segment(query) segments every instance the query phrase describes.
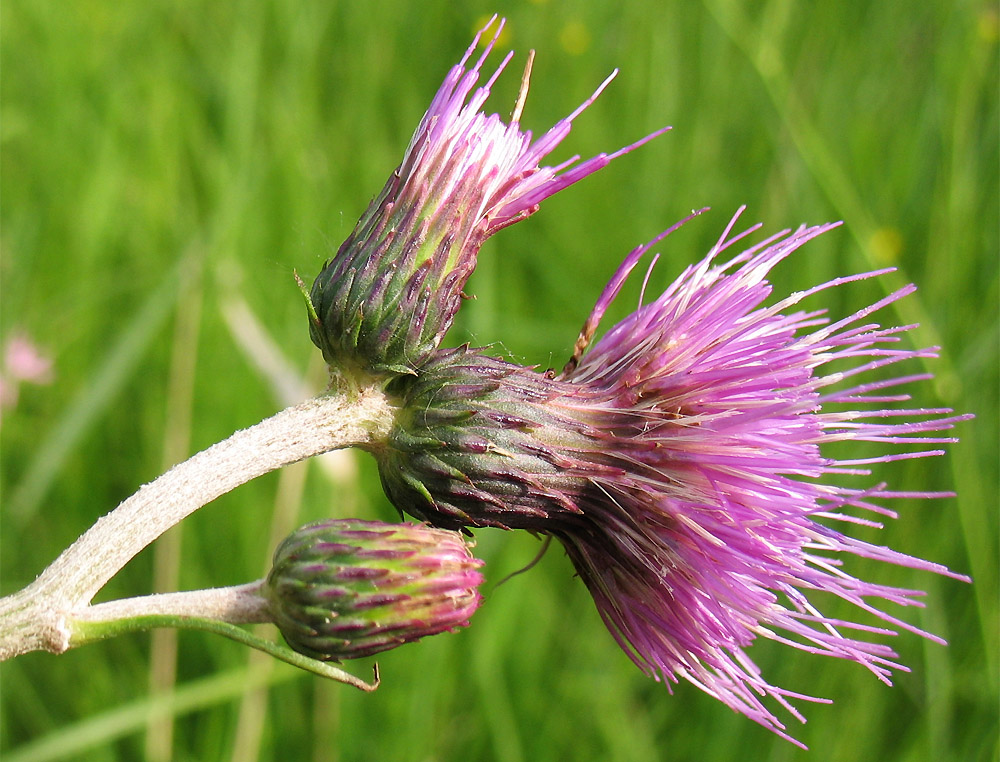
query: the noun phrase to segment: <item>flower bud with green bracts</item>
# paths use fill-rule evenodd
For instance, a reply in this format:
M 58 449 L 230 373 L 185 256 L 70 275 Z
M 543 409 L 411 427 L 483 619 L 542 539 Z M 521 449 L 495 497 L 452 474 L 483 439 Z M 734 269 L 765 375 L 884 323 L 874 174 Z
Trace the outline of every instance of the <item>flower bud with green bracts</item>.
M 573 122 L 597 97 L 615 75 L 611 74 L 583 104 L 536 139 L 518 123 L 528 90 L 531 56 L 525 71 L 517 104 L 509 120 L 484 111 L 484 103 L 513 54 L 508 54 L 485 83 L 478 84 L 483 67 L 504 25 L 501 19 L 480 57 L 472 58 L 484 33 L 493 25 L 493 20 L 477 36 L 459 63 L 450 70 L 415 131 L 400 163 L 346 240 L 316 278 L 308 297 L 311 337 L 334 372 L 352 377 L 415 374 L 445 336 L 460 306 L 466 282 L 474 270 L 481 245 L 494 233 L 535 213 L 542 201 L 607 165 L 613 159 L 667 131 L 663 128 L 612 154 L 601 153 L 579 163 L 578 157 L 547 167 L 542 162 L 569 133 Z
M 291 648 L 303 654 L 324 661 L 365 657 L 427 636 L 465 626 L 482 601 L 478 588 L 484 579 L 478 569 L 483 563 L 472 556 L 467 541 L 457 532 L 413 524 L 392 524 L 354 519 L 318 521 L 299 528 L 279 545 L 264 589 L 274 621 Z

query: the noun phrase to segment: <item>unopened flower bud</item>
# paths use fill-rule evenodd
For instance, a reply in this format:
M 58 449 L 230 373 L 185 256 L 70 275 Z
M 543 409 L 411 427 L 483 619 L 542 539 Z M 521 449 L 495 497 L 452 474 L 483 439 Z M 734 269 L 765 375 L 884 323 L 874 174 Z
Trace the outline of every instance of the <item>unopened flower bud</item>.
M 411 524 L 390 524 L 352 519 L 320 521 L 301 527 L 278 546 L 265 588 L 274 620 L 288 644 L 296 651 L 320 660 L 337 660 L 367 656 L 430 635 L 464 626 L 482 601 L 477 589 L 484 579 L 478 569 L 483 563 L 472 556 L 464 538 L 456 532 Z

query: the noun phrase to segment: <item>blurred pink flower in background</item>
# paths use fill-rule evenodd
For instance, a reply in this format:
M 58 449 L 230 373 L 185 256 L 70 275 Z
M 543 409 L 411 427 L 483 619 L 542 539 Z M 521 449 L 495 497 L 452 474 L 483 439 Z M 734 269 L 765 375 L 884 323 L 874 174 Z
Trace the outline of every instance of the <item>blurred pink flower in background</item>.
M 14 333 L 5 343 L 3 351 L 3 365 L 0 371 L 0 409 L 12 409 L 17 406 L 20 384 L 25 383 L 40 385 L 52 383 L 52 359 L 36 346 L 32 340 L 22 333 Z

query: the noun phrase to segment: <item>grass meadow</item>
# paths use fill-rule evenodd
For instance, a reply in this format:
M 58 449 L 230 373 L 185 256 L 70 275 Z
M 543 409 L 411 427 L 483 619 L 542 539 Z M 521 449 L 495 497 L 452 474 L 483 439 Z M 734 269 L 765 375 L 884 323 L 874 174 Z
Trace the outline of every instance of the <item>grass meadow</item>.
M 121 637 L 56 656 L 37 652 L 0 665 L 0 754 L 10 762 L 50 760 L 267 760 L 445 762 L 805 760 L 997 760 L 998 530 L 998 12 L 991 2 L 592 1 L 394 2 L 4 0 L 0 33 L 0 295 L 0 342 L 26 335 L 53 361 L 47 384 L 26 384 L 2 412 L 1 593 L 17 591 L 100 516 L 173 463 L 323 388 L 323 362 L 311 343 L 294 273 L 310 282 L 396 165 L 427 103 L 478 27 L 495 10 L 510 18 L 503 41 L 518 54 L 488 106 L 509 114 L 527 50 L 538 50 L 523 123 L 537 134 L 574 109 L 616 66 L 622 73 L 580 119 L 554 159 L 614 150 L 668 123 L 674 130 L 544 204 L 539 214 L 488 241 L 448 345 L 471 341 L 530 365 L 561 367 L 594 300 L 622 257 L 696 207 L 713 208 L 656 248 L 662 255 L 648 288 L 663 287 L 713 243 L 739 205 L 768 231 L 838 219 L 845 225 L 802 249 L 773 275 L 779 295 L 849 273 L 895 264 L 894 275 L 828 292 L 812 304 L 845 316 L 909 281 L 920 290 L 880 317 L 883 323 L 921 323 L 908 340 L 943 347 L 933 380 L 911 387 L 917 405 L 976 413 L 944 458 L 886 464 L 868 479 L 906 490 L 956 490 L 956 499 L 895 501 L 899 520 L 858 534 L 973 576 L 975 585 L 857 560 L 848 569 L 864 578 L 928 591 L 926 608 L 901 612 L 908 621 L 946 637 L 948 648 L 905 634 L 892 643 L 911 670 L 888 689 L 859 667 L 760 642 L 749 653 L 774 683 L 835 701 L 802 707 L 810 721 L 788 726 L 812 750 L 803 752 L 684 683 L 672 690 L 642 675 L 615 644 L 561 550 L 553 546 L 536 567 L 498 587 L 496 582 L 531 562 L 540 543 L 524 533 L 477 532 L 477 554 L 487 562 L 486 602 L 469 627 L 379 656 L 383 685 L 371 695 L 309 675 L 211 634 L 166 632 Z M 277 540 L 306 520 L 330 516 L 394 519 L 370 457 L 347 452 L 270 474 L 210 504 L 134 559 L 97 599 L 240 583 L 261 577 Z M 623 315 L 639 294 L 635 283 L 608 319 Z M 367 677 L 372 659 L 348 666 Z

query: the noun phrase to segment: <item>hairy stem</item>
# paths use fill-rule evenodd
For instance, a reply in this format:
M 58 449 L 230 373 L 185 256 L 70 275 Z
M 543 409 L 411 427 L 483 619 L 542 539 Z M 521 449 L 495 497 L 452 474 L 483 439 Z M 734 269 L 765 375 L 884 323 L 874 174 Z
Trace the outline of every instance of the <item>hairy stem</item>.
M 35 649 L 61 653 L 71 646 L 68 619 L 79 615 L 95 595 L 127 562 L 164 532 L 202 506 L 257 476 L 318 454 L 353 445 L 372 445 L 386 438 L 395 412 L 379 389 L 369 388 L 321 396 L 287 409 L 193 456 L 143 487 L 100 520 L 67 549 L 28 587 L 0 600 L 0 661 Z
M 261 593 L 264 579 L 247 584 L 230 587 L 157 594 L 110 601 L 89 606 L 74 615 L 74 622 L 97 622 L 106 623 L 146 616 L 180 616 L 205 618 L 237 624 L 271 622 L 266 598 Z M 78 645 L 75 637 L 72 645 Z
M 215 633 L 257 649 L 285 662 L 323 677 L 351 685 L 365 691 L 375 691 L 379 682 L 377 664 L 373 682 L 369 683 L 336 666 L 298 653 L 281 643 L 271 641 L 237 625 L 270 621 L 267 599 L 262 593 L 264 579 L 239 586 L 153 595 L 117 600 L 86 607 L 67 622 L 71 630 L 70 646 L 74 647 L 132 632 L 139 632 L 166 627 Z

